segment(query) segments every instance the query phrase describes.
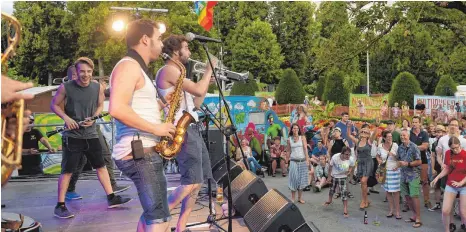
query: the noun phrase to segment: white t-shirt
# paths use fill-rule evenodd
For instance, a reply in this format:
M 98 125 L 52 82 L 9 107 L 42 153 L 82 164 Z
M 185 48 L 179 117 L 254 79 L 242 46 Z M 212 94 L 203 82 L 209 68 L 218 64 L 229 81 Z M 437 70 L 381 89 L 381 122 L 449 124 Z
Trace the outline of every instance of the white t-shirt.
M 340 157 L 341 153 L 336 153 L 332 158 L 330 162 L 330 165 L 332 168 L 331 176 L 335 178 L 345 178 L 347 177 L 347 173 L 350 167 L 353 167 L 355 164 L 354 159 L 351 159 L 343 161 Z
M 397 161 L 395 157 L 391 156 L 388 156 L 388 151 L 383 148 L 383 143 L 378 146 L 378 152 L 377 152 L 381 157 L 383 163 L 386 159 L 387 160 L 387 162 L 386 166 L 387 170 L 392 170 L 396 168 L 397 168 Z M 398 149 L 398 145 L 396 143 L 392 143 L 392 146 L 390 152 L 394 153 L 396 155 Z M 387 155 L 388 157 L 388 161 L 387 159 Z
M 447 135 L 442 136 L 439 140 L 437 147 L 438 148 L 442 149 L 443 153 L 443 162 L 445 162 L 445 157 L 446 151 L 450 150 L 449 145 L 448 147 L 448 142 L 450 138 L 450 135 L 447 134 Z M 461 148 L 464 150 L 466 150 L 466 139 L 461 136 L 458 136 L 459 139 L 461 144 Z

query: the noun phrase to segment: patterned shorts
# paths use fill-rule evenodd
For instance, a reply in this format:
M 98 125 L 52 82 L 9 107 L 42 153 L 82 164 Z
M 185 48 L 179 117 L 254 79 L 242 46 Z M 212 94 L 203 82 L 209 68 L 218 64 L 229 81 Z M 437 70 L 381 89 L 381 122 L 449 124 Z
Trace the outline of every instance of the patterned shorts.
M 346 201 L 348 198 L 347 183 L 346 185 L 347 179 L 348 178 L 332 178 L 332 185 L 329 192 L 329 196 L 333 197 L 334 194 L 337 187 L 341 188 L 340 189 L 340 190 L 342 201 Z

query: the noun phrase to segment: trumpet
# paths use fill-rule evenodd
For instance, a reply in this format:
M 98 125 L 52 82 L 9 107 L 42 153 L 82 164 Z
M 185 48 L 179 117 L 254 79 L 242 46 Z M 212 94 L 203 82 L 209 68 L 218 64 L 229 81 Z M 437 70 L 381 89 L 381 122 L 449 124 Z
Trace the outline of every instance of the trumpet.
M 247 82 L 248 80 L 249 72 L 240 73 L 227 70 L 228 68 L 224 66 L 219 62 L 218 62 L 214 70 L 216 75 L 218 79 L 226 81 L 236 81 Z M 189 58 L 189 60 L 193 65 L 192 72 L 196 74 L 203 75 L 205 72 L 206 68 L 206 64 L 202 62 L 195 60 Z

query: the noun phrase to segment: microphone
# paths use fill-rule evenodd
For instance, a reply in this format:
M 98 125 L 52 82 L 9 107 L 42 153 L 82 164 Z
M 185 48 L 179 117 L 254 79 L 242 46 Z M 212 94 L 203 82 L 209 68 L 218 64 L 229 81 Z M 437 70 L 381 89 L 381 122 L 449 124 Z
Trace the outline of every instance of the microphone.
M 201 42 L 210 42 L 221 43 L 223 42 L 219 39 L 216 39 L 203 36 L 194 34 L 190 32 L 189 32 L 185 35 L 188 41 L 197 40 Z

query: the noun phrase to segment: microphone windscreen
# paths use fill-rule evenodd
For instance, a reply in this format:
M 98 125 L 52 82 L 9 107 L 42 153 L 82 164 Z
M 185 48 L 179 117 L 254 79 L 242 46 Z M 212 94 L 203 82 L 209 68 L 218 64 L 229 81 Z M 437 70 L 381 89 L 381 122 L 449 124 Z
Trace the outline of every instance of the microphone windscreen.
M 195 34 L 194 34 L 190 32 L 187 32 L 185 36 L 188 41 L 191 41 L 195 39 Z

